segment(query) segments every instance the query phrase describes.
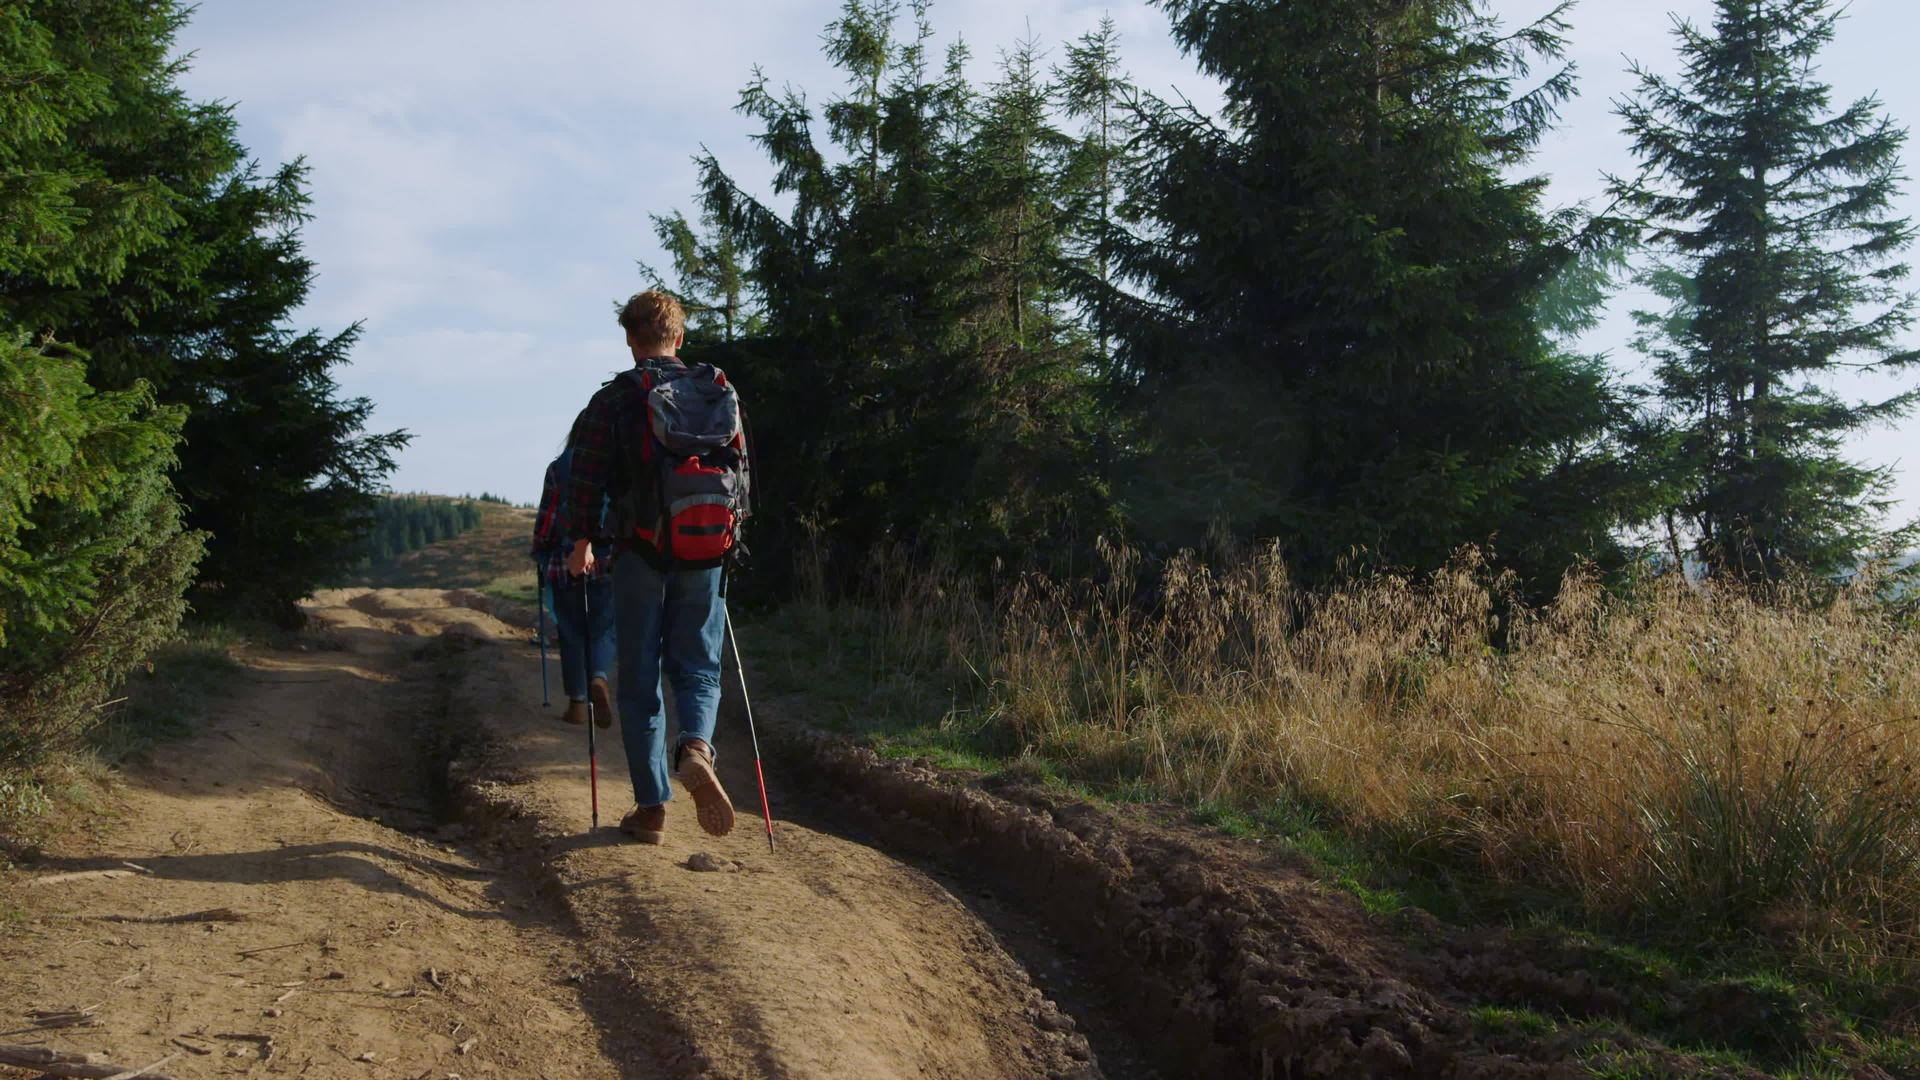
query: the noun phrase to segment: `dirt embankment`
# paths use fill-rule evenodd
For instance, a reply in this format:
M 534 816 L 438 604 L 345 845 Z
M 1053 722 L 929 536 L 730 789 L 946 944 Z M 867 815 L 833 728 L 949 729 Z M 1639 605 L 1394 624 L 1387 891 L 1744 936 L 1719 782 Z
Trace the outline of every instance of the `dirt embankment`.
M 684 798 L 673 803 L 663 847 L 632 846 L 611 827 L 630 806 L 617 728 L 598 735 L 598 830 L 584 734 L 539 707 L 539 664 L 521 612 L 467 590 L 353 588 L 322 593 L 310 608 L 315 627 L 293 649 L 249 652 L 244 686 L 186 742 L 165 748 L 104 796 L 98 813 L 1 877 L 0 1031 L 33 1026 L 28 1010 L 76 1015 L 89 1025 L 10 1033 L 0 1044 L 38 1042 L 136 1067 L 173 1055 L 159 1073 L 392 1077 L 1538 1077 L 1578 1075 L 1571 1044 L 1477 1030 L 1465 1011 L 1486 987 L 1575 1016 L 1609 1016 L 1625 1001 L 1586 975 L 1549 974 L 1496 940 L 1468 940 L 1429 923 L 1377 919 L 1311 883 L 1295 866 L 1216 836 L 1130 819 L 1015 785 L 992 785 L 878 757 L 798 723 L 798 702 L 765 702 L 757 716 L 769 766 L 778 850 L 768 851 L 741 718 L 722 716 L 720 768 L 741 810 L 740 828 L 723 840 L 700 833 Z M 1662 1052 L 1622 1042 L 1647 1062 Z

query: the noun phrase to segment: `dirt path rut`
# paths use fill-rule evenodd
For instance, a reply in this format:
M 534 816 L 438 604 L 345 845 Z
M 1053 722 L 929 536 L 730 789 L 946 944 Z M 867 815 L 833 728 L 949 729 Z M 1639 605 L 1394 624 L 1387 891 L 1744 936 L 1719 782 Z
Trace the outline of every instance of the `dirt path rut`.
M 422 639 L 368 631 L 345 649 L 252 653 L 237 693 L 201 721 L 194 739 L 164 747 L 129 773 L 84 829 L 6 879 L 4 886 L 19 921 L 0 943 L 0 1030 L 31 1026 L 26 1010 L 92 1009 L 94 1024 L 8 1037 L 101 1054 L 129 1068 L 173 1056 L 157 1073 L 181 1077 L 243 1074 L 388 1078 L 433 1076 L 561 1077 L 622 1075 L 602 1050 L 599 1029 L 561 976 L 573 952 L 568 936 L 525 883 L 473 857 L 405 830 L 431 827 L 432 810 L 419 765 L 417 719 L 432 707 L 434 688 L 412 656 Z M 468 621 L 451 613 L 414 628 L 421 631 Z
M 632 845 L 611 826 L 634 804 L 617 727 L 599 734 L 601 829 L 590 829 L 591 793 L 584 730 L 557 722 L 558 711 L 530 708 L 539 673 L 528 649 L 494 638 L 470 641 L 474 656 L 459 665 L 448 703 L 456 725 L 473 724 L 496 741 L 465 759 L 483 771 L 493 762 L 505 778 L 465 782 L 479 815 L 513 819 L 501 832 L 526 864 L 545 867 L 544 882 L 578 927 L 595 968 L 627 984 L 612 999 L 639 1011 L 638 1025 L 662 1067 L 743 1076 L 816 1077 L 1003 1077 L 1098 1076 L 1087 1043 L 998 942 L 994 931 L 934 878 L 869 845 L 792 822 L 791 803 L 776 809 L 776 851 L 768 851 L 744 725 L 726 722 L 719 738 L 721 776 L 739 807 L 739 825 L 724 839 L 702 833 L 677 781 L 663 846 Z M 365 612 L 369 596 L 388 606 L 376 619 L 411 619 L 419 597 L 385 591 L 350 600 Z

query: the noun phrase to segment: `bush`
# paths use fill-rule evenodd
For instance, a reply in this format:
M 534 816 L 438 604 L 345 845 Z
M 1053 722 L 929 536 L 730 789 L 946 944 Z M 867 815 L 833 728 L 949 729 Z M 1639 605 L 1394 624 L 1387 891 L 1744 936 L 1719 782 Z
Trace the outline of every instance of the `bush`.
M 77 355 L 32 347 L 19 338 L 0 342 L 0 649 L 0 773 L 19 769 L 75 741 L 99 720 L 98 706 L 130 669 L 175 632 L 186 606 L 183 596 L 204 546 L 204 535 L 185 531 L 181 506 L 167 479 L 185 410 L 158 407 L 144 383 L 122 392 L 96 393 L 86 382 L 84 365 Z

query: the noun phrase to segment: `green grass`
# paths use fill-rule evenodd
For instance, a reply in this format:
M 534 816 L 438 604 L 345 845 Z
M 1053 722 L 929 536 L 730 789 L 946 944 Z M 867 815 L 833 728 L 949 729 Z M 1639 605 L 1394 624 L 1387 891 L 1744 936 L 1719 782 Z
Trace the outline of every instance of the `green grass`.
M 125 700 L 112 707 L 88 735 L 88 750 L 106 766 L 138 759 L 157 743 L 191 735 L 196 720 L 211 703 L 228 690 L 241 667 L 231 654 L 250 637 L 246 630 L 225 626 L 204 626 L 187 629 L 179 639 L 150 655 L 145 669 L 134 672 L 119 691 Z
M 478 591 L 487 595 L 532 607 L 539 603 L 539 592 L 535 571 L 528 571 L 496 577 L 479 586 Z
M 1534 1010 L 1490 1005 L 1480 1005 L 1469 1009 L 1469 1017 L 1478 1033 L 1484 1037 L 1518 1032 L 1524 1035 L 1543 1035 L 1558 1029 L 1559 1025 L 1555 1020 Z
M 0 775 L 0 828 L 8 823 L 36 817 L 51 809 L 52 803 L 42 782 L 37 778 L 24 774 Z

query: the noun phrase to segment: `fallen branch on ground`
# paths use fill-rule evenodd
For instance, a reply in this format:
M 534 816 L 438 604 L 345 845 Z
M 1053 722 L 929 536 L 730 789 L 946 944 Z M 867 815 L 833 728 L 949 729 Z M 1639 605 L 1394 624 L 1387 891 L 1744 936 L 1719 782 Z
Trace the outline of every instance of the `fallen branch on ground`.
M 246 921 L 250 916 L 233 908 L 222 907 L 168 916 L 131 915 L 111 913 L 48 914 L 38 917 L 43 921 L 67 919 L 149 924 L 171 924 L 197 922 L 227 921 L 231 922 Z
M 175 1053 L 141 1068 L 116 1073 L 111 1076 L 104 1078 L 104 1080 L 132 1080 L 137 1077 L 148 1077 L 152 1080 L 159 1080 L 159 1075 L 151 1071 L 179 1056 Z
M 39 1047 L 0 1046 L 0 1064 L 26 1070 L 37 1070 L 44 1076 L 90 1080 L 125 1080 L 138 1076 L 153 1080 L 175 1080 L 169 1076 L 150 1071 L 170 1060 L 171 1056 L 141 1069 L 130 1071 L 105 1062 L 105 1055 L 97 1053 L 76 1054 Z
M 107 869 L 78 871 L 49 875 L 31 879 L 25 882 L 28 887 L 88 879 L 111 879 L 137 877 L 151 874 L 150 870 L 128 863 L 129 869 Z
M 238 955 L 244 957 L 250 957 L 257 954 L 303 945 L 311 943 L 303 939 L 303 940 L 276 945 L 239 951 Z
M 32 1010 L 25 1014 L 33 1023 L 28 1027 L 0 1033 L 0 1037 L 4 1037 L 59 1028 L 78 1026 L 96 1026 L 100 1024 L 96 1014 L 98 1005 L 81 1009 L 61 1010 Z

